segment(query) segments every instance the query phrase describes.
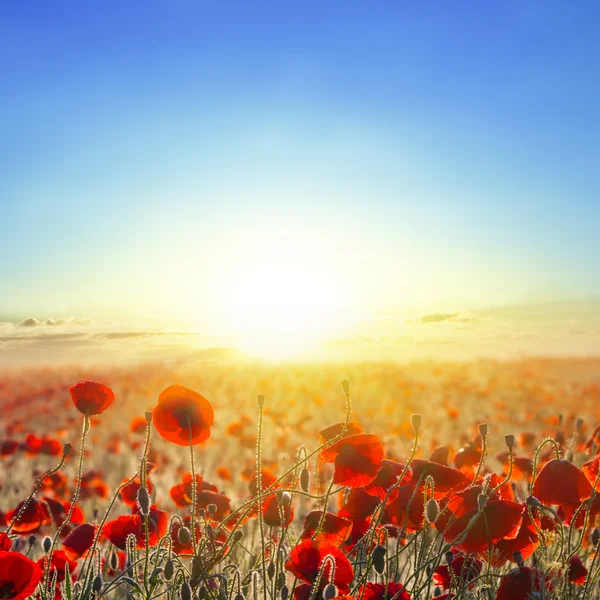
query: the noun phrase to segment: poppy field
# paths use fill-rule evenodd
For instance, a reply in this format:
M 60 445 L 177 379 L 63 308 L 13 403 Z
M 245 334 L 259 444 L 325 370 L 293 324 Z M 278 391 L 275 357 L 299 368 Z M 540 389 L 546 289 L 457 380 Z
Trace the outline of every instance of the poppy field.
M 274 365 L 236 361 L 108 367 L 55 367 L 6 370 L 0 380 L 0 599 L 85 600 L 94 598 L 210 600 L 430 600 L 594 599 L 600 597 L 600 529 L 600 359 L 566 358 L 500 361 L 328 364 Z

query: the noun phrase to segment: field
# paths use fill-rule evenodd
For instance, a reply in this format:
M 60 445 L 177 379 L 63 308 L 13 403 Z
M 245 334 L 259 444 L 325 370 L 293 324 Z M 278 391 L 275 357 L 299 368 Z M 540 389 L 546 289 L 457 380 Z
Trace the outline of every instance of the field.
M 6 370 L 0 383 L 2 414 L 0 517 L 1 521 L 0 598 L 173 598 L 282 600 L 342 597 L 369 600 L 580 598 L 600 598 L 597 516 L 598 461 L 593 461 L 600 439 L 595 430 L 600 420 L 600 359 L 539 359 L 507 362 L 479 361 L 460 363 L 424 362 L 409 364 L 271 365 L 237 361 L 89 369 L 66 367 Z

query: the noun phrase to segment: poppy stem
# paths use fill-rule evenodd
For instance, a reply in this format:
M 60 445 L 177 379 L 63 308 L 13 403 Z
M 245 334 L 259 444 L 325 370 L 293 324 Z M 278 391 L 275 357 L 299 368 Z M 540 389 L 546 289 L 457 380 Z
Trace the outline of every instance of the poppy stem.
M 195 522 L 197 498 L 197 490 L 195 468 L 194 450 L 193 441 L 193 436 L 191 423 L 188 416 L 189 445 L 190 447 L 190 463 L 192 478 L 192 503 L 191 518 L 190 522 L 191 526 L 191 531 L 192 545 L 194 556 L 196 556 L 197 550 L 195 527 Z
M 263 581 L 263 599 L 267 600 L 267 572 L 265 556 L 265 541 L 264 528 L 263 505 L 262 474 L 262 445 L 263 421 L 264 395 L 258 395 L 258 426 L 257 437 L 256 456 L 258 507 L 258 515 L 261 543 L 261 558 Z

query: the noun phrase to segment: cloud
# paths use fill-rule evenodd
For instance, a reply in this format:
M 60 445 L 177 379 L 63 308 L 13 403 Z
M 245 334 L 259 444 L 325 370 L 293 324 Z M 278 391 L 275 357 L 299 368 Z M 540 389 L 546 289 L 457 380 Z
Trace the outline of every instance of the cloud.
M 22 327 L 34 327 L 42 325 L 42 324 L 39 320 L 34 317 L 30 317 L 20 321 L 17 325 L 17 326 Z
M 455 320 L 460 316 L 460 312 L 456 312 L 454 313 L 433 313 L 424 315 L 412 322 L 414 323 L 427 324 L 432 323 L 445 322 Z
M 54 327 L 68 325 L 90 325 L 93 320 L 86 318 L 78 318 L 72 317 L 60 319 L 52 319 L 52 318 L 41 321 L 34 317 L 29 317 L 17 323 L 17 327 L 36 327 L 43 326 Z

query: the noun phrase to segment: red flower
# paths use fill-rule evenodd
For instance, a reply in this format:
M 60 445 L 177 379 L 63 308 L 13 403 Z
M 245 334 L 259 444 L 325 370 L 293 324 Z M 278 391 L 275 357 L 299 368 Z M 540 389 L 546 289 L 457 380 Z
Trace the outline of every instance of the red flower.
M 33 594 L 39 583 L 42 577 L 43 572 L 40 566 L 23 555 L 15 552 L 0 551 L 0 598 L 8 600 L 23 600 Z
M 52 553 L 52 557 L 50 567 L 51 578 L 56 570 L 57 576 L 57 582 L 61 582 L 64 581 L 66 573 L 66 566 L 68 563 L 70 575 L 72 575 L 77 567 L 77 562 L 70 559 L 64 551 L 60 550 L 57 550 Z M 47 557 L 39 559 L 38 564 L 42 569 L 46 568 Z
M 36 531 L 42 526 L 51 524 L 52 520 L 50 510 L 45 502 L 32 498 L 27 505 L 19 518 L 13 525 L 12 529 L 18 533 L 31 533 Z M 17 507 L 6 515 L 7 521 L 11 522 L 15 519 L 24 503 L 22 501 Z
M 600 488 L 600 478 L 598 477 L 600 468 L 600 453 L 593 458 L 582 465 L 582 471 L 586 476 L 589 482 L 593 485 L 596 483 L 596 489 Z
M 220 520 L 225 516 L 231 512 L 230 500 L 231 499 L 224 494 L 210 490 L 205 489 L 197 493 L 197 508 L 202 508 L 206 509 L 210 504 L 216 505 L 217 511 L 212 515 L 212 519 L 216 520 Z
M 105 537 L 119 549 L 125 550 L 128 536 L 133 534 L 136 539 L 138 548 L 144 548 L 146 543 L 144 517 L 139 514 L 121 516 L 105 524 L 102 532 Z M 148 542 L 150 546 L 155 546 L 166 533 L 168 526 L 168 514 L 152 505 L 148 519 L 149 523 L 149 528 Z
M 585 475 L 573 464 L 566 460 L 552 459 L 541 470 L 536 478 L 533 489 L 533 495 L 541 502 L 545 504 L 573 504 L 580 503 L 591 496 L 593 489 Z
M 427 476 L 431 476 L 434 481 L 435 497 L 439 498 L 449 491 L 466 487 L 469 483 L 469 478 L 462 472 L 435 462 L 430 461 L 423 459 L 413 459 L 410 465 L 412 469 L 412 480 L 415 485 L 419 482 L 420 487 L 424 485 Z
M 335 438 L 344 431 L 344 426 L 346 426 L 344 437 L 363 433 L 363 429 L 359 423 L 355 421 L 349 421 L 348 423 L 342 422 L 336 423 L 321 430 L 319 433 L 320 442 L 323 443 L 327 442 Z
M 12 545 L 12 541 L 8 535 L 4 532 L 0 532 L 0 550 L 9 551 Z
M 407 531 L 414 531 L 421 528 L 424 523 L 424 499 L 423 494 L 415 490 L 415 485 L 406 485 L 399 488 L 396 496 L 393 501 L 388 504 L 387 510 L 392 524 L 396 525 L 402 528 L 405 527 Z
M 282 527 L 282 521 L 281 517 L 283 516 L 283 526 L 288 527 L 294 518 L 294 512 L 291 505 L 285 506 L 281 503 L 277 494 L 273 494 L 263 500 L 263 519 L 266 524 L 271 527 Z
M 344 592 L 348 590 L 354 576 L 352 565 L 342 551 L 335 546 L 312 540 L 305 540 L 293 548 L 290 558 L 285 564 L 285 568 L 295 576 L 307 583 L 312 584 L 315 580 L 323 564 L 323 560 L 328 556 L 332 557 L 335 562 L 335 574 L 333 583 Z M 330 582 L 331 566 L 329 559 L 323 571 L 323 576 L 321 580 L 324 585 Z
M 478 576 L 482 569 L 482 563 L 478 558 L 471 556 L 467 556 L 463 553 L 459 553 L 454 556 L 451 564 L 439 565 L 433 572 L 433 579 L 436 584 L 445 589 L 449 589 L 452 581 L 452 577 L 460 583 L 469 582 Z
M 325 463 L 335 462 L 334 483 L 351 487 L 363 487 L 374 481 L 381 467 L 383 456 L 383 447 L 380 440 L 377 436 L 368 434 L 358 434 L 343 438 L 321 451 L 320 458 Z
M 83 523 L 72 530 L 62 543 L 63 548 L 66 554 L 70 559 L 75 560 L 84 556 L 91 547 L 92 547 L 97 527 L 88 523 Z
M 355 520 L 363 520 L 372 515 L 374 511 L 379 504 L 378 498 L 369 495 L 361 488 L 351 488 L 346 498 L 345 503 L 339 512 L 340 516 L 349 518 Z
M 497 591 L 496 600 L 530 600 L 532 592 L 540 593 L 544 589 L 547 593 L 547 587 L 543 572 L 534 568 L 524 567 L 517 567 L 503 577 Z
M 495 543 L 492 550 L 491 564 L 495 567 L 501 567 L 509 560 L 515 562 L 513 556 L 514 552 L 519 551 L 524 561 L 533 554 L 539 545 L 539 539 L 535 525 L 532 522 L 525 507 L 523 510 L 523 518 L 517 534 L 513 539 L 502 539 Z
M 315 539 L 324 542 L 338 545 L 346 540 L 351 535 L 353 522 L 349 519 L 327 512 L 325 515 L 321 529 L 318 535 Z M 323 510 L 313 510 L 306 516 L 304 524 L 304 529 L 301 535 L 301 540 L 312 539 L 322 518 Z
M 0 445 L 0 455 L 2 458 L 13 455 L 19 447 L 19 442 L 12 440 L 4 440 Z
M 405 468 L 405 465 L 392 460 L 384 459 L 381 463 L 381 467 L 374 480 L 368 485 L 364 489 L 366 493 L 373 496 L 377 496 L 380 500 L 384 500 L 388 496 L 388 499 L 393 499 L 397 491 L 395 491 L 388 495 L 388 489 L 397 484 L 400 477 L 404 472 L 403 480 L 399 484 L 405 484 L 410 483 L 412 475 L 410 468 Z
M 361 591 L 359 593 L 359 598 L 366 600 L 393 600 L 410 600 L 410 596 L 402 584 L 390 580 L 387 584 L 381 583 L 374 583 L 370 582 L 361 587 Z
M 129 506 L 133 506 L 137 504 L 137 498 L 139 490 L 141 485 L 139 474 L 131 483 L 122 488 L 120 492 L 120 496 L 122 500 L 125 504 Z M 154 487 L 149 477 L 146 477 L 146 483 L 148 494 L 151 495 L 153 491 Z
M 580 557 L 575 555 L 569 559 L 568 576 L 569 582 L 579 585 L 585 585 L 586 579 L 588 572 L 587 568 L 584 566 Z
M 174 385 L 167 388 L 160 394 L 158 403 L 153 412 L 153 424 L 161 436 L 171 442 L 184 446 L 195 445 L 208 439 L 210 435 L 210 429 L 214 421 L 214 411 L 208 400 L 198 393 L 179 385 Z
M 115 396 L 112 390 L 105 385 L 90 381 L 85 381 L 68 388 L 76 408 L 85 415 L 97 415 L 103 412 L 114 402 Z
M 193 554 L 193 547 L 191 539 L 191 534 L 189 542 L 185 544 L 180 541 L 178 533 L 182 526 L 180 519 L 173 519 L 170 531 L 170 535 L 172 542 L 172 549 L 175 554 Z M 191 531 L 191 518 L 188 514 L 183 521 L 183 526 L 187 527 Z M 196 541 L 199 542 L 201 537 L 201 531 L 199 526 L 197 523 L 195 527 L 196 531 Z

